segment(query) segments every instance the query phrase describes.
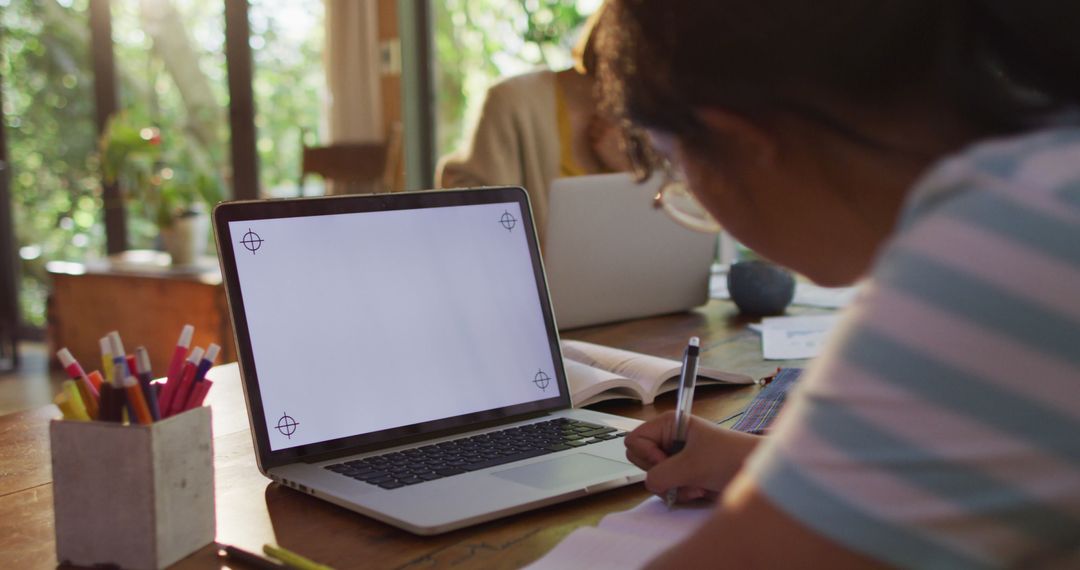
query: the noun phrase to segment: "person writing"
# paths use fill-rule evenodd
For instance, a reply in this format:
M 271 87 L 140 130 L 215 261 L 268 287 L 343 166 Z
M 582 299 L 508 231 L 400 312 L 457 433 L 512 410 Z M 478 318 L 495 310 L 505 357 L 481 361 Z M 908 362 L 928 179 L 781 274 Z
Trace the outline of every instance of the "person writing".
M 647 471 L 646 487 L 658 495 L 679 487 L 679 500 L 716 499 L 718 508 L 700 529 L 650 563 L 652 568 L 733 567 L 871 567 L 964 568 L 1080 566 L 1080 334 L 1080 33 L 1080 3 L 1066 1 L 952 0 L 610 0 L 599 32 L 600 77 L 605 98 L 617 113 L 648 132 L 654 152 L 637 151 L 634 162 L 684 180 L 706 211 L 746 246 L 827 286 L 868 280 L 824 354 L 805 372 L 769 437 L 763 439 L 723 430 L 700 418 L 691 422 L 683 451 L 668 457 L 674 423 L 670 413 L 645 423 L 626 438 L 627 457 Z
M 437 185 L 443 188 L 506 185 L 522 186 L 529 194 L 537 229 L 542 234 L 547 216 L 547 191 L 555 178 L 624 171 L 630 167 L 620 144 L 620 129 L 600 112 L 595 92 L 595 25 L 600 20 L 601 8 L 586 21 L 573 52 L 575 67 L 559 71 L 542 70 L 506 79 L 489 89 L 470 142 L 466 147 L 442 159 L 436 175 Z

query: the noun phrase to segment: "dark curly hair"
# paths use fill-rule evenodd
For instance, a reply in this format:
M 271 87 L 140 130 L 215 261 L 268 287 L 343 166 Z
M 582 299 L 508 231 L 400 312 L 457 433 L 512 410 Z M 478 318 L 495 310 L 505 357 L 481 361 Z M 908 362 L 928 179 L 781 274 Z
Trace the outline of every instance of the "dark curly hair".
M 829 113 L 824 102 L 837 102 L 887 110 L 891 103 L 915 93 L 932 97 L 985 134 L 1018 132 L 1039 126 L 1080 102 L 1080 5 L 1077 0 L 655 0 L 608 0 L 597 40 L 602 94 L 609 111 L 631 123 L 676 134 L 691 142 L 705 134 L 694 109 L 712 105 L 745 114 L 793 113 L 817 122 L 860 144 L 884 146 Z

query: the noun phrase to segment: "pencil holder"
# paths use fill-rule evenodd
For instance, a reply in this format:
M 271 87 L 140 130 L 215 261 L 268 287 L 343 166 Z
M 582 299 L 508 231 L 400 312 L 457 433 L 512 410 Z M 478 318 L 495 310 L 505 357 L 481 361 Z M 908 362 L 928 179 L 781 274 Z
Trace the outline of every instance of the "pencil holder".
M 134 569 L 157 569 L 166 567 L 212 542 L 215 536 L 214 484 L 210 407 L 199 407 L 147 426 L 101 422 L 53 421 L 50 427 L 57 558 L 59 562 L 82 566 L 112 565 Z

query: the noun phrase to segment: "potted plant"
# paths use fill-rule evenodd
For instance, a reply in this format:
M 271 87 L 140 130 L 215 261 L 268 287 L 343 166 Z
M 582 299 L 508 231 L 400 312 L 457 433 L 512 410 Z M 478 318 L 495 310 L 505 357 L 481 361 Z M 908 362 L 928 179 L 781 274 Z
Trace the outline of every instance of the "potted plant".
M 122 111 L 111 118 L 101 139 L 100 161 L 104 179 L 109 183 L 118 183 L 122 193 L 132 210 L 154 224 L 161 242 L 175 265 L 191 265 L 207 249 L 209 235 L 209 219 L 207 205 L 216 203 L 222 196 L 220 178 L 206 156 L 180 138 L 171 144 L 164 144 L 159 128 L 136 120 L 128 111 Z

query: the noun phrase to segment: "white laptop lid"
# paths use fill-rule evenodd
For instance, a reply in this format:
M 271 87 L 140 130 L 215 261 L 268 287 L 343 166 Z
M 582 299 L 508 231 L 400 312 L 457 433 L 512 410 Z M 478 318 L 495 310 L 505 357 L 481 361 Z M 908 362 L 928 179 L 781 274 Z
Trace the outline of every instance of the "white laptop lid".
M 556 179 L 551 188 L 543 254 L 552 304 L 558 326 L 562 330 L 584 326 L 680 311 L 702 305 L 708 301 L 708 283 L 717 243 L 716 236 L 693 231 L 680 226 L 661 210 L 652 207 L 653 199 L 661 184 L 660 176 L 654 176 L 643 183 L 637 183 L 629 173 Z
M 491 189 L 221 204 L 215 211 L 215 224 L 236 332 L 247 400 L 260 461 L 265 468 L 336 450 L 356 451 L 411 437 L 570 406 L 526 195 L 520 188 Z

